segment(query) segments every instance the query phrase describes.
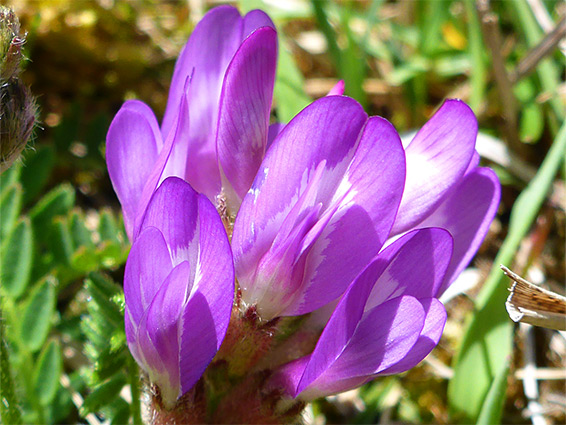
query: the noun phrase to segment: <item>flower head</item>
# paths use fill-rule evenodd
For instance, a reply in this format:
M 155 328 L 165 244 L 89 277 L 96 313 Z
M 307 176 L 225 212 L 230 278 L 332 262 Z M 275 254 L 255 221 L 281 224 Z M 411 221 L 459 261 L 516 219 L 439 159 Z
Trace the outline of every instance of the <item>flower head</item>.
M 282 367 L 273 377 L 271 385 L 284 387 L 288 395 L 308 400 L 357 387 L 377 376 L 402 372 L 416 365 L 434 348 L 441 336 L 446 317 L 445 309 L 437 299 L 454 280 L 474 255 L 486 234 L 499 202 L 500 186 L 493 171 L 478 167 L 478 159 L 474 149 L 477 127 L 474 115 L 463 102 L 447 101 L 404 149 L 403 164 L 407 166 L 406 179 L 383 180 L 376 175 L 363 191 L 371 193 L 371 186 L 390 194 L 396 189 L 387 184 L 400 184 L 403 190 L 401 199 L 395 198 L 388 206 L 394 210 L 394 220 L 385 224 L 386 241 L 380 245 L 378 240 L 369 239 L 372 229 L 378 229 L 384 214 L 376 215 L 367 210 L 365 217 L 377 217 L 377 221 L 369 221 L 365 232 L 354 236 L 359 245 L 351 242 L 348 249 L 333 257 L 323 255 L 307 258 L 324 271 L 323 264 L 330 259 L 335 272 L 327 276 L 325 288 L 318 288 L 309 300 L 329 300 L 328 288 L 346 285 L 347 289 L 336 302 L 331 315 L 325 316 L 326 308 L 317 310 L 318 321 L 322 321 L 324 328 L 313 352 Z M 378 251 L 371 260 L 366 262 L 354 279 L 350 279 L 348 267 L 354 264 L 351 259 L 365 255 L 369 246 Z M 395 159 L 397 138 L 388 144 L 381 141 L 377 136 L 386 137 L 383 131 L 373 134 L 374 147 L 381 144 Z M 365 176 L 370 176 L 384 166 L 365 157 L 358 159 L 364 164 Z M 339 250 L 341 239 L 328 237 L 322 243 L 325 254 L 333 246 Z M 283 279 L 283 291 L 304 285 L 304 281 L 294 286 Z M 234 249 L 237 274 L 241 253 Z M 320 178 L 316 183 L 321 188 L 326 187 Z M 372 204 L 359 204 L 359 208 L 366 208 Z M 319 276 L 317 271 L 303 276 Z M 254 302 L 270 302 L 264 297 Z M 348 186 L 355 190 L 361 187 L 353 184 Z M 251 284 L 262 285 L 261 279 Z M 360 147 L 364 139 L 363 134 L 359 141 Z
M 131 352 L 141 368 L 147 372 L 151 381 L 158 386 L 164 404 L 169 407 L 195 384 L 218 350 L 226 332 L 232 307 L 234 288 L 234 273 L 231 253 L 227 236 L 217 211 L 207 198 L 198 194 L 185 182 L 179 178 L 167 178 L 151 198 L 139 236 L 134 243 L 126 265 L 124 284 L 126 307 L 125 317 L 127 342 Z
M 265 13 L 255 10 L 242 17 L 234 7 L 222 6 L 210 11 L 196 27 L 177 61 L 170 89 L 166 111 L 160 128 L 151 109 L 139 100 L 127 101 L 114 118 L 107 136 L 107 165 L 114 188 L 122 205 L 127 232 L 132 240 L 137 235 L 149 200 L 157 187 L 167 176 L 177 176 L 189 182 L 199 193 L 203 193 L 213 202 L 223 189 L 229 199 L 229 209 L 236 211 L 243 196 L 249 187 L 261 162 L 268 141 L 269 123 L 277 54 L 277 38 L 273 23 Z
M 409 230 L 425 227 L 440 227 L 449 231 L 455 242 L 454 254 L 440 291 L 445 289 L 469 261 L 479 246 L 495 213 L 499 197 L 499 186 L 492 170 L 478 168 L 474 149 L 477 127 L 474 115 L 461 101 L 447 101 L 407 146 L 403 147 L 395 130 L 384 118 L 368 117 L 353 98 L 330 96 L 315 102 L 296 116 L 275 139 L 268 152 L 236 218 L 232 243 L 236 272 L 245 302 L 257 306 L 259 314 L 268 319 L 279 316 L 306 314 L 338 298 L 359 273 L 384 247 Z

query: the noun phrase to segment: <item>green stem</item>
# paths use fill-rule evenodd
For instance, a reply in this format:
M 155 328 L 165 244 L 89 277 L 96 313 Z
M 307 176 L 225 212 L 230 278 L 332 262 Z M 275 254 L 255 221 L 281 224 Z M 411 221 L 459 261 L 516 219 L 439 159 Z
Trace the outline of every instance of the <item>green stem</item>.
M 142 425 L 141 413 L 141 409 L 139 379 L 139 372 L 138 367 L 133 357 L 129 355 L 128 358 L 128 375 L 130 383 L 130 387 L 132 400 L 130 407 L 134 425 Z

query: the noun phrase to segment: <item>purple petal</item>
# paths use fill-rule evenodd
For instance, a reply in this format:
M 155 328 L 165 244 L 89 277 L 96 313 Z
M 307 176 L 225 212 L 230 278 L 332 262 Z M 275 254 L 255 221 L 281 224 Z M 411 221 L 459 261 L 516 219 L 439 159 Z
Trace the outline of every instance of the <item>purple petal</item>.
M 192 266 L 187 278 L 193 287 L 193 292 L 198 293 L 203 301 L 190 301 L 197 304 L 199 311 L 209 311 L 210 321 L 206 323 L 206 328 L 215 332 L 209 332 L 217 351 L 224 337 L 228 324 L 234 296 L 234 270 L 229 241 L 220 217 L 211 202 L 203 195 L 198 194 L 184 181 L 175 177 L 166 179 L 156 192 L 151 201 L 142 228 L 149 226 L 157 227 L 163 234 L 169 248 L 175 264 L 187 260 Z M 183 323 L 191 323 L 192 318 L 185 318 Z M 184 388 L 192 378 L 186 381 L 182 379 Z M 204 361 L 202 356 L 193 361 Z M 205 326 L 204 317 L 200 318 Z
M 315 203 L 321 202 L 328 205 L 350 162 L 356 146 L 358 135 L 367 117 L 359 104 L 352 99 L 339 97 L 326 97 L 315 102 L 300 113 L 285 127 L 269 149 L 251 188 L 244 199 L 235 222 L 232 244 L 238 278 L 243 286 L 251 286 L 256 266 L 262 257 L 269 249 L 279 230 L 281 225 L 315 175 L 315 171 L 321 162 L 325 160 L 323 183 L 318 189 Z
M 352 389 L 357 388 L 372 380 L 373 376 L 355 376 L 357 377 L 347 378 L 339 380 L 321 380 L 311 387 L 308 388 L 301 392 L 298 398 L 303 401 L 309 401 L 351 390 Z
M 199 254 L 196 268 L 198 272 L 194 282 L 194 287 L 206 300 L 211 311 L 211 315 L 215 328 L 218 350 L 228 327 L 234 296 L 234 269 L 232 255 L 227 234 L 216 209 L 204 195 L 199 194 L 198 201 Z
M 215 133 L 217 126 L 220 94 L 225 72 L 236 51 L 244 39 L 259 26 L 274 26 L 264 12 L 254 11 L 243 19 L 236 9 L 230 6 L 221 6 L 213 9 L 199 22 L 177 60 L 169 94 L 168 102 L 161 129 L 164 137 L 168 135 L 173 127 L 183 92 L 185 80 L 192 74 L 191 89 L 189 96 L 189 111 L 191 126 L 189 133 L 190 153 L 187 159 L 187 179 L 197 191 L 204 193 L 211 199 L 220 191 L 220 176 L 217 165 L 215 139 Z
M 272 375 L 268 384 L 268 388 L 278 389 L 282 390 L 288 396 L 293 398 L 297 397 L 296 390 L 300 380 L 309 361 L 310 356 L 305 356 L 283 366 Z M 363 377 L 356 377 L 343 380 L 323 382 L 315 387 L 309 388 L 300 393 L 299 398 L 304 401 L 310 401 L 322 397 L 352 389 L 360 386 L 373 378 L 371 377 L 361 376 Z
M 404 194 L 392 234 L 399 234 L 413 227 L 432 213 L 450 190 L 460 181 L 473 157 L 477 131 L 477 121 L 472 111 L 465 103 L 455 100 L 447 100 L 432 118 L 424 125 L 411 142 L 406 149 L 407 171 L 407 177 Z
M 496 213 L 500 198 L 500 185 L 497 177 L 491 169 L 485 168 L 479 168 L 469 173 L 461 183 L 430 217 L 423 222 L 421 226 L 435 226 L 447 229 L 452 235 L 454 239 L 454 250 L 451 262 L 442 286 L 436 295 L 440 295 L 469 263 L 479 248 L 489 229 L 491 223 Z
M 241 42 L 241 16 L 235 8 L 228 6 L 214 8 L 205 15 L 195 28 L 177 60 L 170 87 L 168 101 L 161 128 L 164 140 L 167 136 L 173 125 L 184 89 L 185 80 L 194 72 L 194 79 L 195 89 L 191 97 L 191 120 L 196 126 L 192 132 L 193 136 L 198 132 L 202 137 L 213 132 L 212 119 L 217 112 L 216 108 L 225 71 L 236 50 Z M 193 100 L 196 104 L 193 112 Z M 200 131 L 201 125 L 206 126 Z
M 179 367 L 180 358 L 179 333 L 180 317 L 183 311 L 186 300 L 191 288 L 188 279 L 190 267 L 187 261 L 176 266 L 167 277 L 158 291 L 140 324 L 139 333 L 139 344 L 146 360 L 151 381 L 157 383 L 167 404 L 174 402 L 181 393 Z M 160 366 L 155 370 L 159 373 L 154 373 L 154 366 L 162 364 L 167 372 L 162 374 Z
M 267 14 L 261 10 L 256 9 L 247 13 L 245 17 L 243 18 L 244 22 L 242 33 L 242 41 L 246 38 L 251 34 L 257 29 L 264 27 L 269 27 L 275 30 L 275 25 Z
M 133 357 L 139 365 L 144 365 L 144 358 L 141 352 L 141 348 L 139 347 L 138 334 L 139 330 L 138 325 L 139 322 L 134 323 L 134 321 L 129 307 L 126 303 L 125 312 L 125 331 L 127 344 L 130 351 Z
M 273 142 L 285 126 L 285 124 L 277 122 L 275 122 L 269 126 L 268 133 L 268 137 L 267 141 L 266 150 L 267 151 Z
M 422 304 L 416 299 L 409 296 L 404 296 L 387 301 L 364 314 L 353 335 L 335 360 L 329 362 L 319 341 L 306 368 L 302 379 L 297 389 L 297 394 L 308 388 L 318 388 L 330 383 L 352 378 L 373 375 L 399 362 L 411 349 L 415 344 L 423 328 L 425 318 L 425 314 Z M 323 333 L 334 334 L 340 330 L 336 327 L 340 321 L 330 321 Z M 320 359 L 330 366 L 323 370 L 316 364 Z
M 227 69 L 220 99 L 220 109 L 218 122 L 217 139 L 218 159 L 227 182 L 223 187 L 235 196 L 230 209 L 236 211 L 252 183 L 265 153 L 276 68 L 277 50 L 277 35 L 274 29 L 265 26 L 253 32 L 242 44 Z
M 334 198 L 340 206 L 337 212 L 318 238 L 310 252 L 304 278 L 306 291 L 304 297 L 292 314 L 304 314 L 320 307 L 340 295 L 366 264 L 376 255 L 388 236 L 402 195 L 404 176 L 404 156 L 401 142 L 397 133 L 390 123 L 380 117 L 371 117 L 366 124 L 352 162 L 335 193 Z
M 181 394 L 185 393 L 191 389 L 201 376 L 208 365 L 216 354 L 224 335 L 217 335 L 215 323 L 213 317 L 213 309 L 217 306 L 209 305 L 208 300 L 199 292 L 195 292 L 191 297 L 182 315 L 181 328 L 180 363 L 179 367 L 181 382 Z M 232 299 L 230 299 L 230 308 L 232 304 Z
M 438 343 L 442 335 L 447 316 L 446 311 L 442 303 L 437 298 L 428 298 L 420 301 L 426 313 L 425 323 L 422 331 L 416 343 L 411 350 L 402 360 L 390 367 L 379 373 L 379 375 L 390 375 L 403 372 L 412 368 L 422 361 L 432 350 Z
M 124 278 L 124 285 L 125 301 L 130 312 L 133 323 L 138 326 L 142 316 L 149 306 L 166 277 L 171 271 L 173 266 L 166 243 L 161 232 L 157 229 L 152 227 L 144 230 L 133 244 L 126 264 Z
M 168 155 L 165 167 L 160 177 L 159 182 L 170 176 L 185 178 L 187 172 L 186 168 L 187 164 L 187 159 L 190 154 L 190 123 L 188 99 L 190 92 L 191 78 L 186 79 L 184 89 L 184 94 L 180 97 L 179 114 L 175 121 L 173 142 L 171 153 Z
M 198 195 L 187 182 L 175 177 L 168 177 L 161 185 L 153 195 L 147 209 L 141 229 L 149 227 L 155 227 L 162 233 L 171 253 L 172 260 L 175 265 L 187 259 L 191 265 L 197 264 L 198 254 L 198 233 L 196 235 L 198 214 Z M 191 270 L 193 278 L 196 270 Z
M 427 298 L 435 296 L 441 286 L 450 262 L 454 243 L 451 234 L 443 228 L 426 228 L 416 230 L 408 233 L 394 242 L 378 255 L 377 259 L 388 262 L 387 266 L 380 275 L 375 277 L 376 282 L 368 299 L 365 309 L 370 309 L 390 299 L 405 295 L 409 295 L 419 298 Z
M 182 147 L 176 148 L 176 144 L 180 142 L 186 133 L 185 131 L 188 125 L 188 116 L 178 116 L 175 122 L 175 131 L 171 131 L 164 144 L 163 148 L 160 152 L 146 181 L 138 203 L 137 211 L 134 223 L 133 233 L 135 238 L 139 233 L 150 201 L 159 185 L 165 177 L 166 169 L 172 154 L 175 150 L 176 153 L 186 152 L 186 147 Z M 175 167 L 179 164 L 176 161 L 171 163 L 171 167 L 169 171 L 175 173 Z M 184 97 L 181 103 L 186 102 Z M 183 105 L 180 110 L 184 110 Z
M 122 206 L 127 234 L 132 239 L 134 223 L 138 211 L 143 189 L 156 162 L 162 143 L 156 120 L 151 109 L 141 102 L 137 101 L 128 101 L 122 107 L 113 120 L 107 135 L 106 156 L 108 171 L 115 191 Z
M 234 297 L 234 271 L 231 251 L 228 239 L 224 227 L 216 210 L 209 200 L 203 195 L 198 195 L 198 216 L 199 244 L 198 259 L 196 265 L 197 272 L 193 287 L 195 291 L 191 296 L 182 318 L 181 349 L 181 361 L 180 368 L 182 393 L 188 391 L 200 377 L 220 347 L 228 328 Z
M 341 80 L 337 82 L 328 93 L 327 96 L 332 96 L 336 95 L 340 96 L 344 94 L 345 86 L 345 84 L 343 80 Z

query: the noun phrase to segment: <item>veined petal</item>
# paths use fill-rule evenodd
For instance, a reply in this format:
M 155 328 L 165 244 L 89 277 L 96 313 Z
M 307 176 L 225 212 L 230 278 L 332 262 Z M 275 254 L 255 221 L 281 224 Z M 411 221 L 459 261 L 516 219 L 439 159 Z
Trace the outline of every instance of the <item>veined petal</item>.
M 468 173 L 461 183 L 439 207 L 434 213 L 420 225 L 425 226 L 435 226 L 447 229 L 452 235 L 454 239 L 454 252 L 446 276 L 442 285 L 435 296 L 439 296 L 452 282 L 468 264 L 479 248 L 489 229 L 491 223 L 496 213 L 500 198 L 500 186 L 497 176 L 490 168 L 478 168 L 472 172 Z
M 144 313 L 147 309 L 167 276 L 172 270 L 173 266 L 165 240 L 159 230 L 153 227 L 149 227 L 143 231 L 133 244 L 126 263 L 124 278 L 124 288 L 125 302 L 129 310 L 133 324 L 137 327 Z
M 163 139 L 161 136 L 160 128 L 154 113 L 148 105 L 143 102 L 139 100 L 134 99 L 132 100 L 128 100 L 122 105 L 121 110 L 126 110 L 137 113 L 144 117 L 146 121 L 150 126 L 156 142 L 157 146 L 158 152 L 162 149 L 163 145 Z
M 285 124 L 277 122 L 270 124 L 268 131 L 268 137 L 267 141 L 266 150 L 270 147 L 272 143 L 279 134 L 283 129 L 285 126 Z
M 194 81 L 195 87 L 191 99 L 191 115 L 191 121 L 196 124 L 191 134 L 198 133 L 202 135 L 210 134 L 213 130 L 211 119 L 217 113 L 216 108 L 225 71 L 236 50 L 241 42 L 241 16 L 235 8 L 228 6 L 222 6 L 213 9 L 198 23 L 178 57 L 170 87 L 167 106 L 161 127 L 163 138 L 167 137 L 173 125 L 184 89 L 185 80 L 194 72 Z M 205 128 L 200 127 L 205 124 Z
M 426 316 L 423 329 L 416 343 L 408 354 L 404 356 L 402 360 L 390 367 L 379 373 L 379 375 L 388 375 L 400 373 L 415 367 L 419 363 L 427 356 L 438 343 L 442 335 L 447 315 L 443 304 L 437 298 L 419 299 L 427 315 Z
M 160 388 L 165 405 L 171 406 L 181 394 L 179 365 L 180 359 L 179 328 L 181 315 L 184 310 L 187 296 L 191 289 L 188 279 L 190 267 L 188 262 L 182 262 L 172 270 L 159 289 L 140 324 L 139 333 L 139 344 L 146 360 L 147 371 L 152 382 L 156 383 Z M 160 369 L 155 370 L 154 365 L 162 363 L 167 373 L 163 373 Z
M 185 393 L 191 389 L 201 376 L 208 365 L 215 355 L 223 339 L 225 331 L 217 335 L 217 329 L 213 314 L 215 308 L 220 307 L 225 310 L 226 304 L 222 306 L 210 305 L 208 300 L 204 297 L 202 293 L 197 291 L 191 297 L 182 314 L 180 329 L 180 362 L 181 394 Z M 228 307 L 232 306 L 232 299 Z
M 214 330 L 212 338 L 217 351 L 225 335 L 230 315 L 234 293 L 234 267 L 229 242 L 222 222 L 215 208 L 205 196 L 195 192 L 188 183 L 178 178 L 172 177 L 166 179 L 156 192 L 151 201 L 142 228 L 150 226 L 158 228 L 163 234 L 172 256 L 174 265 L 186 260 L 192 265 L 187 279 L 192 286 L 191 300 L 198 293 L 202 301 L 190 301 L 199 305 L 198 309 L 204 312 L 209 310 L 210 322 L 207 327 Z M 191 320 L 184 318 L 184 329 Z
M 387 247 L 377 258 L 382 258 L 389 263 L 377 278 L 366 304 L 366 311 L 390 299 L 405 295 L 410 295 L 419 299 L 434 297 L 441 286 L 451 259 L 454 244 L 452 236 L 447 230 L 439 228 L 424 228 L 407 233 Z
M 328 224 L 314 243 L 307 260 L 304 281 L 305 291 L 304 296 L 292 313 L 293 315 L 307 313 L 322 306 L 340 295 L 369 261 L 378 253 L 390 232 L 402 194 L 405 170 L 404 156 L 401 142 L 397 133 L 390 123 L 380 117 L 370 117 L 364 128 L 352 162 L 335 192 L 330 203 L 340 205 Z
M 188 116 L 178 114 L 174 123 L 174 128 L 169 134 L 160 153 L 155 162 L 152 169 L 147 178 L 140 197 L 134 222 L 133 234 L 135 239 L 139 233 L 145 217 L 146 211 L 154 193 L 166 176 L 165 173 L 168 171 L 173 174 L 177 174 L 183 170 L 182 166 L 177 159 L 172 159 L 172 153 L 179 154 L 187 152 L 187 147 L 182 139 L 186 136 L 189 123 Z M 181 111 L 186 110 L 186 97 L 181 98 Z
M 209 306 L 211 319 L 214 324 L 216 339 L 216 349 L 219 349 L 227 329 L 230 317 L 234 296 L 234 266 L 228 237 L 219 215 L 215 208 L 204 195 L 198 194 L 198 213 L 199 249 L 197 266 L 197 271 L 194 282 L 195 293 L 200 293 Z
M 236 9 L 230 6 L 221 6 L 213 9 L 199 22 L 177 60 L 169 94 L 168 102 L 161 129 L 164 139 L 170 132 L 177 115 L 185 79 L 192 74 L 192 88 L 188 99 L 191 127 L 189 133 L 189 154 L 187 158 L 186 178 L 196 190 L 207 195 L 211 200 L 220 192 L 220 175 L 217 163 L 215 137 L 218 120 L 219 101 L 222 84 L 226 70 L 240 44 L 259 26 L 273 26 L 271 21 L 262 11 L 252 11 L 243 19 Z
M 264 156 L 266 148 L 276 66 L 277 54 L 277 34 L 270 26 L 255 30 L 241 45 L 227 69 L 220 99 L 220 108 L 217 133 L 217 143 L 218 159 L 223 175 L 223 186 L 228 196 L 229 208 L 235 212 L 251 185 Z
M 106 158 L 108 170 L 114 189 L 122 206 L 127 234 L 132 239 L 134 223 L 138 211 L 143 189 L 157 159 L 162 143 L 156 119 L 149 107 L 139 101 L 128 101 L 122 107 L 113 120 L 108 132 L 106 142 Z
M 322 161 L 326 161 L 317 195 L 312 203 L 322 203 L 324 207 L 328 206 L 333 195 L 351 160 L 356 147 L 358 135 L 367 117 L 358 103 L 351 99 L 343 97 L 328 97 L 316 101 L 296 116 L 282 131 L 269 149 L 251 188 L 244 199 L 235 222 L 232 244 L 238 278 L 243 285 L 247 285 L 246 279 L 253 277 L 256 266 L 261 258 L 269 249 L 285 219 L 307 187 L 310 180 L 317 174 L 315 170 Z
M 392 234 L 399 234 L 413 227 L 423 220 L 434 211 L 442 201 L 448 192 L 458 184 L 466 171 L 473 157 L 477 132 L 477 121 L 472 111 L 465 103 L 455 100 L 448 100 L 422 128 L 406 148 L 407 174 L 405 189 Z
M 403 296 L 388 301 L 372 309 L 364 314 L 354 333 L 335 361 L 331 362 L 329 366 L 319 374 L 311 374 L 311 368 L 318 369 L 316 363 L 320 357 L 324 360 L 324 353 L 318 354 L 321 350 L 318 343 L 311 357 L 297 390 L 297 394 L 309 388 L 316 388 L 320 385 L 327 385 L 331 382 L 335 382 L 356 377 L 366 377 L 380 372 L 400 361 L 411 349 L 415 344 L 424 326 L 425 314 L 423 307 L 419 301 L 413 297 Z M 331 333 L 336 330 L 337 322 L 330 322 L 322 333 L 327 332 Z
M 276 29 L 274 24 L 269 16 L 264 12 L 258 9 L 254 9 L 247 13 L 243 19 L 242 40 L 245 39 L 257 29 L 264 27 L 268 27 Z
M 171 153 L 168 155 L 164 169 L 159 179 L 159 184 L 167 177 L 173 176 L 177 177 L 184 178 L 187 173 L 187 159 L 191 153 L 190 132 L 190 121 L 188 100 L 191 88 L 191 77 L 188 77 L 185 82 L 184 91 L 181 96 L 177 119 L 173 122 L 175 123 L 171 131 L 174 135 Z
M 186 260 L 193 265 L 197 264 L 198 256 L 198 195 L 188 183 L 176 177 L 168 177 L 155 192 L 148 206 L 141 229 L 149 227 L 155 227 L 162 233 L 171 254 L 174 265 Z M 191 270 L 192 281 L 197 270 Z

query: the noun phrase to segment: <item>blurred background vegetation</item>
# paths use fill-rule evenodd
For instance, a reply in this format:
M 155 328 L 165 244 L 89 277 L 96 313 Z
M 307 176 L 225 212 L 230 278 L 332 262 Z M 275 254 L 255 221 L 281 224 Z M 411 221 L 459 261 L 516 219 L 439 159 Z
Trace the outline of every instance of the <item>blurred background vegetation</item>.
M 513 326 L 504 309 L 508 283 L 497 267 L 500 262 L 563 293 L 565 277 L 565 101 L 566 5 L 563 1 L 523 0 L 504 1 L 472 0 L 370 1 L 244 0 L 232 3 L 244 13 L 256 7 L 265 10 L 275 22 L 280 36 L 280 55 L 273 116 L 285 123 L 311 100 L 325 95 L 340 78 L 346 82 L 346 94 L 357 99 L 371 115 L 385 116 L 403 134 L 421 126 L 446 98 L 461 98 L 471 106 L 479 119 L 478 149 L 484 163 L 497 171 L 503 185 L 501 208 L 486 240 L 470 269 L 455 286 L 456 296 L 446 303 L 450 319 L 439 347 L 418 367 L 402 375 L 380 379 L 358 390 L 315 403 L 305 415 L 310 423 L 544 423 L 565 423 L 566 338 L 558 332 Z M 27 34 L 23 80 L 30 85 L 40 108 L 34 136 L 20 162 L 1 179 L 2 291 L 3 338 L 2 351 L 2 423 L 140 422 L 136 405 L 136 370 L 125 348 L 120 311 L 123 303 L 120 287 L 128 246 L 104 160 L 105 135 L 112 118 L 126 99 L 136 98 L 148 103 L 160 118 L 163 113 L 176 57 L 198 21 L 208 9 L 223 2 L 198 0 L 176 1 L 138 0 L 8 0 Z

